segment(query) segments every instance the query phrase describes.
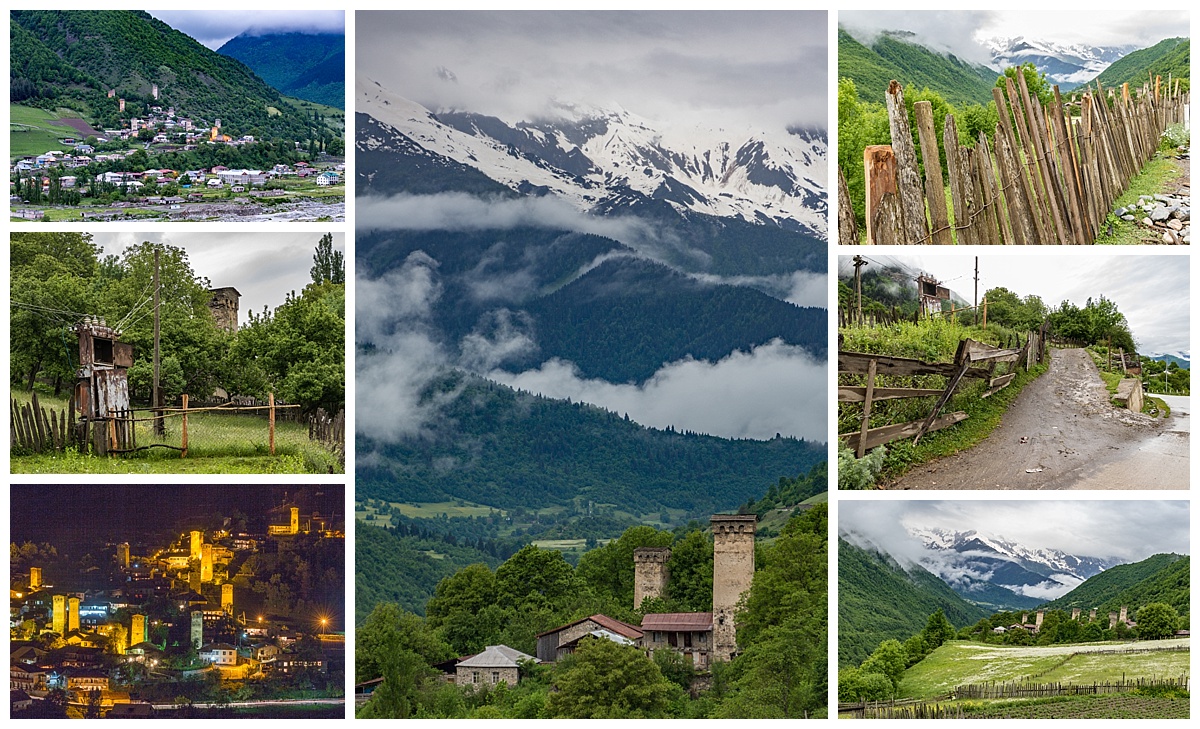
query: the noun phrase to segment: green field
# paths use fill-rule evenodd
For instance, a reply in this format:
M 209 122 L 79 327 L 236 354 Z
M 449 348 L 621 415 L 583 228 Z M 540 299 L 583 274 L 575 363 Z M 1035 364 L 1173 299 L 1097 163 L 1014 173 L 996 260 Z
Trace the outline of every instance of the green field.
M 59 108 L 54 112 L 10 103 L 10 161 L 23 157 L 39 155 L 62 146 L 58 139 L 65 137 L 79 137 L 79 132 L 71 127 L 57 122 L 63 118 L 80 118 L 78 113 L 68 109 Z
M 1036 674 L 1038 683 L 1056 682 L 1078 684 L 1141 677 L 1175 678 L 1190 673 L 1190 651 L 1167 651 L 1118 655 L 1093 653 L 1123 647 L 1135 649 L 1188 646 L 1188 638 L 1130 643 L 1096 643 L 1046 646 L 999 646 L 957 641 L 948 642 L 904 672 L 897 698 L 929 698 L 946 694 L 959 685 L 989 682 L 1026 681 Z
M 1020 719 L 1024 718 L 1071 719 L 1107 718 L 1112 719 L 1136 718 L 1147 719 L 1186 719 L 1190 717 L 1188 698 L 1163 698 L 1124 694 L 1112 695 L 1101 695 L 1067 696 L 1020 701 L 987 702 L 982 705 L 964 707 L 964 718 L 983 719 Z
M 311 117 L 314 110 L 320 114 L 327 125 L 331 128 L 340 136 L 344 136 L 346 112 L 339 108 L 297 98 L 284 96 L 284 101 L 296 109 L 306 112 L 306 116 Z
M 275 455 L 270 455 L 267 419 L 263 417 L 208 412 L 188 415 L 188 455 L 183 459 L 179 451 L 171 448 L 153 447 L 127 455 L 102 458 L 73 452 L 48 454 L 20 454 L 14 451 L 11 457 L 11 472 L 16 473 L 327 473 L 343 471 L 333 454 L 308 438 L 307 425 L 295 422 L 276 422 Z M 138 423 L 136 427 L 136 444 L 142 446 L 158 443 L 177 447 L 181 445 L 181 417 L 168 417 L 165 424 L 166 434 L 161 440 L 154 437 L 150 423 Z M 39 393 L 40 404 L 45 408 L 53 408 L 65 413 L 67 401 Z M 11 397 L 21 403 L 29 402 L 29 393 L 10 391 Z

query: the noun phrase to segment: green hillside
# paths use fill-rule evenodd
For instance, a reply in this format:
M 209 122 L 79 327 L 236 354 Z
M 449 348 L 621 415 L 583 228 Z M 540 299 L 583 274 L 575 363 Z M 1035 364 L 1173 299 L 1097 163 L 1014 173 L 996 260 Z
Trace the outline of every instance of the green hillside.
M 250 134 L 260 138 L 299 140 L 308 139 L 313 122 L 283 101 L 282 95 L 240 62 L 207 49 L 197 41 L 141 11 L 62 11 L 12 10 L 10 17 L 11 38 L 10 61 L 11 100 L 42 108 L 69 107 L 78 110 L 96 128 L 111 128 L 132 117 L 146 117 L 150 106 L 175 107 L 178 114 L 211 122 L 220 117 L 224 133 L 233 135 Z M 118 98 L 126 99 L 126 112 L 119 111 Z M 158 99 L 153 97 L 153 85 L 159 86 Z M 114 98 L 108 98 L 107 91 L 115 90 Z
M 1115 566 L 1087 580 L 1066 595 L 1045 604 L 1043 608 L 1067 610 L 1078 607 L 1086 612 L 1094 607 L 1101 616 L 1127 605 L 1134 614 L 1140 606 L 1153 602 L 1162 602 L 1172 605 L 1182 616 L 1190 614 L 1190 556 L 1171 554 L 1158 554 L 1140 562 Z
M 357 478 L 357 497 L 407 502 L 438 502 L 458 499 L 506 510 L 517 506 L 535 510 L 553 506 L 571 507 L 578 499 L 615 507 L 634 515 L 657 515 L 666 510 L 678 510 L 697 518 L 738 507 L 780 478 L 804 472 L 825 458 L 825 445 L 783 436 L 766 441 L 726 439 L 705 435 L 644 427 L 615 413 L 594 406 L 532 395 L 480 379 L 456 374 L 435 383 L 425 396 L 440 399 L 455 393 L 422 437 L 388 443 L 360 434 L 356 442 L 360 456 Z
M 1165 83 L 1167 77 L 1190 79 L 1190 38 L 1177 37 L 1163 40 L 1151 47 L 1131 52 L 1111 65 L 1097 77 L 1097 81 L 1108 87 L 1115 87 L 1127 82 L 1137 85 L 1151 80 L 1152 75 L 1161 75 Z
M 889 557 L 859 548 L 839 538 L 838 571 L 838 612 L 839 618 L 838 665 L 858 665 L 885 639 L 903 640 L 922 631 L 930 615 L 940 608 L 957 629 L 976 622 L 987 615 L 986 611 L 963 600 L 949 586 L 932 574 L 918 566 L 905 570 Z
M 218 53 L 237 59 L 248 66 L 265 81 L 283 94 L 343 109 L 345 108 L 345 40 L 342 34 L 309 34 L 292 32 L 260 35 L 242 34 L 230 40 L 218 49 Z
M 502 561 L 499 557 L 467 545 L 450 544 L 444 538 L 417 536 L 357 521 L 355 531 L 355 623 L 359 625 L 379 602 L 393 602 L 414 613 L 424 614 L 426 603 L 440 580 L 471 564 L 482 563 L 494 568 Z
M 859 99 L 883 104 L 887 85 L 894 78 L 906 86 L 913 85 L 919 89 L 927 88 L 938 93 L 951 104 L 958 106 L 974 103 L 986 104 L 992 99 L 991 89 L 998 74 L 990 69 L 962 61 L 952 55 L 945 56 L 904 39 L 908 34 L 894 33 L 880 35 L 870 47 L 865 46 L 840 27 L 838 37 L 838 77 L 852 79 L 857 87 Z

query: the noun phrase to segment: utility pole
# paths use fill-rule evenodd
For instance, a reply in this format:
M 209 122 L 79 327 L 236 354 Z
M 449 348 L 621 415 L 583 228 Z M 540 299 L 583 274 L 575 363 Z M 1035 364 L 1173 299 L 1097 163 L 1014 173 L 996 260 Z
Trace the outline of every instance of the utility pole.
M 154 431 L 157 436 L 163 436 L 165 432 L 161 409 L 160 371 L 160 250 L 157 246 L 154 251 L 153 294 L 153 306 L 154 310 L 153 327 L 153 372 L 152 405 L 155 417 L 154 424 Z
M 855 270 L 856 302 L 856 319 L 861 325 L 862 319 L 862 305 L 861 268 L 869 263 L 868 261 L 860 255 L 855 255 L 853 259 L 853 263 Z
M 974 303 L 975 307 L 974 314 L 974 321 L 976 326 L 979 324 L 979 311 L 978 307 L 979 301 L 978 287 L 979 281 L 979 276 L 978 255 L 975 258 L 975 272 L 974 281 L 975 285 L 974 290 Z

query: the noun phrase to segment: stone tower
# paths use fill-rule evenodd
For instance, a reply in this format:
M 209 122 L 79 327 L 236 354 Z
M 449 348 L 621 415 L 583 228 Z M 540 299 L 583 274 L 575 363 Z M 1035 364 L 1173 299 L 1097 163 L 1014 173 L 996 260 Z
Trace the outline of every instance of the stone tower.
M 1043 623 L 1044 617 L 1044 610 L 1037 610 L 1035 617 L 1035 632 L 1040 632 L 1041 627 Z
M 669 573 L 667 565 L 671 552 L 670 548 L 664 547 L 641 547 L 634 550 L 633 556 L 635 569 L 634 582 L 634 610 L 638 609 L 645 598 L 653 598 L 664 597 L 669 579 Z
M 117 545 L 117 558 L 118 566 L 122 569 L 128 569 L 130 565 L 130 545 L 126 542 Z
M 202 647 L 203 643 L 203 612 L 198 610 L 191 611 L 191 620 L 190 639 L 193 645 L 198 649 Z
M 130 647 L 146 641 L 147 640 L 146 621 L 146 616 L 142 614 L 135 614 L 131 616 L 131 628 L 128 640 Z
M 1071 621 L 1079 621 L 1081 613 L 1081 608 L 1072 608 Z
M 66 630 L 67 618 L 66 595 L 54 595 L 52 598 L 52 631 L 61 636 L 65 636 Z
M 31 592 L 40 589 L 42 584 L 42 576 L 40 567 L 31 567 L 30 569 L 29 588 Z
M 299 508 L 294 506 L 290 508 L 290 516 L 289 533 L 294 535 L 299 533 Z
M 240 304 L 240 293 L 235 287 L 223 287 L 209 290 L 211 297 L 209 305 L 215 322 L 218 327 L 232 333 L 238 331 L 238 316 Z
M 201 575 L 200 579 L 202 583 L 208 583 L 213 581 L 213 545 L 209 543 L 202 544 L 200 570 Z
M 713 609 L 713 660 L 730 660 L 737 654 L 735 615 L 739 601 L 751 585 L 754 569 L 754 539 L 756 528 L 756 515 L 732 515 L 718 514 L 711 517 L 714 542 Z
M 67 628 L 68 632 L 79 630 L 79 615 L 80 601 L 78 597 L 73 596 L 68 599 L 68 613 Z
M 232 583 L 227 582 L 221 585 L 221 606 L 223 611 L 228 615 L 233 616 L 234 588 Z
M 190 532 L 190 559 L 198 560 L 201 559 L 202 546 L 203 542 L 203 533 L 200 531 L 194 530 Z

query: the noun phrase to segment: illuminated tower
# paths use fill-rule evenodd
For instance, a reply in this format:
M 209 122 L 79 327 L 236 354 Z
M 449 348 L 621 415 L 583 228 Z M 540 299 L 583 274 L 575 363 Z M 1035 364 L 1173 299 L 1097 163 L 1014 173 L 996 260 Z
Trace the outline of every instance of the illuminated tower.
M 121 98 L 119 100 L 119 111 L 124 113 L 125 109 L 125 99 Z
M 232 583 L 227 582 L 221 585 L 221 606 L 223 611 L 228 615 L 233 616 L 234 588 Z
M 67 618 L 66 596 L 62 595 L 54 595 L 52 598 L 52 631 L 61 636 L 65 635 L 66 622 Z
M 117 545 L 117 556 L 118 566 L 123 569 L 128 569 L 130 565 L 130 547 L 129 543 L 122 543 Z
M 198 649 L 203 646 L 203 615 L 202 611 L 196 610 L 191 613 L 191 625 L 190 636 L 192 644 Z
M 667 565 L 671 552 L 670 548 L 662 547 L 642 547 L 634 550 L 633 556 L 635 569 L 634 582 L 634 610 L 639 609 L 644 599 L 664 597 L 669 579 L 669 573 Z
M 737 652 L 735 618 L 738 603 L 751 586 L 754 569 L 754 539 L 756 528 L 756 515 L 730 515 L 718 514 L 711 517 L 714 542 L 713 609 L 713 659 L 730 661 Z
M 31 567 L 30 570 L 29 588 L 31 592 L 40 589 L 42 584 L 42 576 L 40 567 Z
M 68 621 L 67 628 L 68 632 L 79 630 L 79 613 L 80 601 L 78 597 L 71 596 L 68 601 Z
M 194 530 L 190 532 L 190 559 L 200 560 L 203 540 L 203 532 Z
M 290 521 L 289 534 L 294 535 L 299 533 L 299 508 L 294 506 L 290 508 Z
M 157 84 L 152 84 L 152 96 L 156 101 L 159 97 L 159 89 Z
M 146 616 L 141 614 L 134 614 L 131 618 L 131 627 L 128 642 L 131 647 L 140 643 L 144 642 L 148 639 L 146 625 Z
M 200 567 L 200 579 L 202 583 L 213 582 L 213 569 L 212 544 L 206 543 L 202 545 L 202 551 Z

